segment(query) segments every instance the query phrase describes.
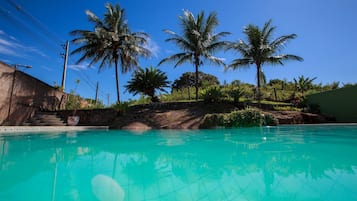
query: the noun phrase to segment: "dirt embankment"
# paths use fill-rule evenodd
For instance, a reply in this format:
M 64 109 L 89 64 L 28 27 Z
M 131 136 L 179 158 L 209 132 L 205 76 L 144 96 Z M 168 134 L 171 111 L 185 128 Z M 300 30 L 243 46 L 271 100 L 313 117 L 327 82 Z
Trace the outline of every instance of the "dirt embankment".
M 116 118 L 110 128 L 125 129 L 136 129 L 140 130 L 147 129 L 198 129 L 201 121 L 206 114 L 213 113 L 225 113 L 239 109 L 239 108 L 231 104 L 226 103 L 212 104 L 206 104 L 202 102 L 197 102 L 183 103 L 177 102 L 179 103 L 165 103 L 141 105 L 129 107 L 128 111 L 124 114 Z M 330 120 L 320 115 L 295 111 L 274 111 L 266 110 L 263 112 L 273 114 L 278 120 L 280 124 L 290 124 L 323 123 L 330 122 Z

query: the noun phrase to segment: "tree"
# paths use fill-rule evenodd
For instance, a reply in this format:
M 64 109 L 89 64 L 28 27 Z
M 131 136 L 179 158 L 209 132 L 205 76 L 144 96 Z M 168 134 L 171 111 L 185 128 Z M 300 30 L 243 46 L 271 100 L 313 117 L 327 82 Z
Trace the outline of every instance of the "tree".
M 304 61 L 301 57 L 295 55 L 289 54 L 279 54 L 281 49 L 283 49 L 286 42 L 297 37 L 297 34 L 284 35 L 272 40 L 272 36 L 276 28 L 277 27 L 271 26 L 271 20 L 267 21 L 262 29 L 257 26 L 250 24 L 244 28 L 243 33 L 247 36 L 247 41 L 240 40 L 231 44 L 228 49 L 232 49 L 236 51 L 242 55 L 242 58 L 235 59 L 228 67 L 229 68 L 235 69 L 248 66 L 252 64 L 256 66 L 257 78 L 258 102 L 261 98 L 260 92 L 261 82 L 262 81 L 261 76 L 263 75 L 262 68 L 263 64 L 280 65 L 284 65 L 283 61 L 291 60 Z
M 214 33 L 214 29 L 218 26 L 218 21 L 216 13 L 210 13 L 206 19 L 203 11 L 201 11 L 195 19 L 194 15 L 188 11 L 184 11 L 183 16 L 179 16 L 180 23 L 182 30 L 182 36 L 174 32 L 169 30 L 164 31 L 172 37 L 165 40 L 168 42 L 172 42 L 176 44 L 182 51 L 182 52 L 175 54 L 164 59 L 158 64 L 160 65 L 167 62 L 176 62 L 175 67 L 176 67 L 186 62 L 193 63 L 195 67 L 195 78 L 196 100 L 198 99 L 198 91 L 199 85 L 198 81 L 199 77 L 198 70 L 199 66 L 203 65 L 203 61 L 208 61 L 214 64 L 220 65 L 224 65 L 223 59 L 213 56 L 212 54 L 221 49 L 225 48 L 228 42 L 223 41 L 219 40 L 224 36 L 228 35 L 230 33 L 226 32 Z
M 137 70 L 134 74 L 132 78 L 125 87 L 128 91 L 129 92 L 134 94 L 135 95 L 139 93 L 150 96 L 152 102 L 159 102 L 159 98 L 155 95 L 155 91 L 157 90 L 161 91 L 166 92 L 165 87 L 169 87 L 169 82 L 165 73 L 155 68 L 151 67 L 149 68 L 144 69 L 146 70 L 141 69 Z
M 94 25 L 94 31 L 86 30 L 73 30 L 70 34 L 78 37 L 72 40 L 73 44 L 82 45 L 70 53 L 73 54 L 81 53 L 82 55 L 77 62 L 77 64 L 87 59 L 91 60 L 90 65 L 100 62 L 99 71 L 100 71 L 107 67 L 111 67 L 114 63 L 115 67 L 116 84 L 117 94 L 117 101 L 120 102 L 119 73 L 119 62 L 121 66 L 121 72 L 125 73 L 137 68 L 139 66 L 138 59 L 139 56 L 150 56 L 150 51 L 144 46 L 147 43 L 148 35 L 141 32 L 132 33 L 129 29 L 125 15 L 125 10 L 121 8 L 118 3 L 114 6 L 107 2 L 106 7 L 106 12 L 102 20 L 89 10 L 85 11 L 89 21 Z
M 185 72 L 187 73 L 183 73 L 178 79 L 174 80 L 174 82 L 172 85 L 172 89 L 181 89 L 195 86 L 195 73 L 193 72 Z M 204 73 L 200 71 L 198 73 L 198 86 L 201 87 L 209 85 L 219 85 L 219 82 L 217 77 L 213 75 Z
M 311 90 L 313 86 L 313 82 L 316 78 L 317 77 L 312 78 L 312 79 L 308 77 L 305 78 L 302 74 L 302 76 L 299 76 L 298 79 L 295 79 L 294 77 L 294 83 L 296 91 L 302 92 L 301 93 L 301 95 L 304 96 L 304 93 L 308 91 L 310 88 Z

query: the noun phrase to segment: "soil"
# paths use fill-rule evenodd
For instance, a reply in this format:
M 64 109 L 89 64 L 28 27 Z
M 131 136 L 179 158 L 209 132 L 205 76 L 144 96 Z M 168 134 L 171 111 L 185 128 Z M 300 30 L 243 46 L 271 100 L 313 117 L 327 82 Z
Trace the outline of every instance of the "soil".
M 178 102 L 173 103 L 161 103 L 141 105 L 129 107 L 125 113 L 116 118 L 110 128 L 119 129 L 141 130 L 154 129 L 198 129 L 201 121 L 206 114 L 215 113 L 227 113 L 234 110 L 241 109 L 242 106 L 237 106 L 230 103 L 216 103 L 190 102 L 186 103 Z M 318 114 L 305 113 L 297 111 L 281 111 L 265 110 L 262 112 L 273 114 L 278 120 L 278 124 L 299 124 L 326 123 L 334 120 Z

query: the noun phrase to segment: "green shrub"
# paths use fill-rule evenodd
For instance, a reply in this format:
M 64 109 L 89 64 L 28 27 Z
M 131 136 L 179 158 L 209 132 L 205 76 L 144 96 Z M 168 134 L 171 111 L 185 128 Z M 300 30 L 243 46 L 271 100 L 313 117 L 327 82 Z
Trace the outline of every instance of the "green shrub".
M 244 109 L 246 110 L 234 111 L 230 113 L 225 116 L 225 127 L 248 127 L 261 126 L 263 123 L 263 117 L 260 111 L 252 109 Z
M 80 108 L 81 106 L 81 97 L 77 95 L 74 95 L 74 93 L 70 94 L 68 94 L 68 95 L 65 107 L 68 110 L 75 110 Z
M 244 93 L 244 90 L 242 88 L 238 87 L 228 87 L 230 88 L 225 88 L 225 91 L 229 98 L 233 99 L 234 103 L 238 103 L 240 98 L 243 97 Z
M 274 110 L 279 111 L 301 111 L 301 109 L 296 107 L 290 106 L 273 106 Z
M 278 125 L 278 121 L 273 115 L 269 114 L 263 114 L 263 125 L 268 126 L 274 126 Z
M 222 114 L 206 114 L 203 119 L 200 123 L 199 128 L 204 129 L 206 129 L 220 127 L 224 126 L 224 115 Z
M 201 97 L 205 100 L 204 101 L 208 103 L 219 102 L 222 100 L 223 96 L 223 94 L 220 88 L 221 87 L 215 86 L 213 87 L 211 87 L 202 91 Z
M 112 108 L 120 112 L 121 112 L 125 113 L 128 109 L 129 105 L 129 102 L 116 102 L 115 104 L 111 105 L 111 109 Z

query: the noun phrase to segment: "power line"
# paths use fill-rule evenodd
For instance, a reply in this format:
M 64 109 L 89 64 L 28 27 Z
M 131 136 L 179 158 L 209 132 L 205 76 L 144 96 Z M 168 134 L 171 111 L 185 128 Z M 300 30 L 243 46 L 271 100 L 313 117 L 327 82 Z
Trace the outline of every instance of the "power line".
M 57 51 L 59 50 L 53 47 L 56 47 L 47 42 L 51 42 L 56 44 L 63 44 L 63 40 L 52 32 L 37 19 L 23 8 L 20 4 L 12 0 L 6 0 L 8 4 L 15 8 L 19 13 L 25 16 L 24 20 L 25 18 L 31 22 L 27 23 L 25 23 L 12 14 L 9 10 L 7 11 L 0 7 L 0 14 L 4 15 L 7 19 L 7 20 L 24 30 L 25 30 L 28 35 L 30 34 L 37 42 L 42 43 L 45 47 Z M 95 90 L 96 86 L 95 82 L 83 71 L 79 71 L 73 70 L 91 89 Z M 107 93 L 100 89 L 99 88 L 99 93 L 101 97 L 105 99 Z M 30 29 L 29 23 L 33 25 L 38 29 L 35 30 Z M 43 40 L 43 37 L 40 38 L 39 35 L 46 36 L 47 40 Z M 71 62 L 71 58 L 70 59 Z

